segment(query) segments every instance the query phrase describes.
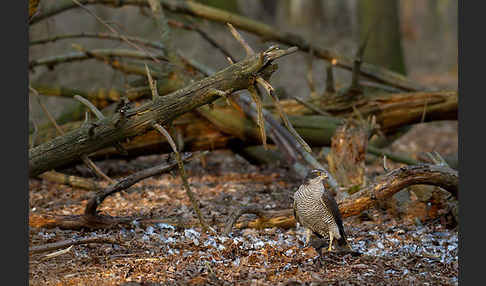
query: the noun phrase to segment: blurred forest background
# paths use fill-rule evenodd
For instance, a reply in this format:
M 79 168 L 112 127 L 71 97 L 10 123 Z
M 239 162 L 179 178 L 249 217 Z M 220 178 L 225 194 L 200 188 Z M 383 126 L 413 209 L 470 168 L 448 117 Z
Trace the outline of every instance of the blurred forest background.
M 396 6 L 397 19 L 401 34 L 394 39 L 401 39 L 405 69 L 408 77 L 426 85 L 448 90 L 457 88 L 457 59 L 458 55 L 457 32 L 457 0 L 411 0 L 391 1 L 381 0 L 368 4 L 363 4 L 368 1 L 345 0 L 341 1 L 260 0 L 201 0 L 200 2 L 253 18 L 283 30 L 297 33 L 316 44 L 337 51 L 342 54 L 350 56 L 355 54 L 359 46 L 361 29 L 366 23 L 360 24 L 360 15 L 367 13 L 367 5 L 392 9 Z M 123 89 L 131 77 L 98 61 L 91 60 L 58 65 L 52 72 L 44 67 L 37 67 L 28 74 L 31 83 L 41 85 L 61 85 L 88 91 L 114 88 Z M 108 23 L 113 23 L 123 34 L 154 40 L 161 39 L 155 20 L 150 16 L 150 9 L 126 6 L 116 9 L 97 5 L 89 7 Z M 106 27 L 82 9 L 74 9 L 30 27 L 29 35 L 30 41 L 62 34 L 73 34 L 87 32 L 109 32 Z M 227 60 L 206 41 L 191 31 L 180 29 L 173 29 L 174 46 L 188 58 L 192 58 L 216 70 L 227 66 Z M 305 78 L 307 67 L 305 53 L 299 53 L 287 59 L 288 64 L 280 65 L 272 80 L 274 87 L 285 87 L 286 93 L 305 98 L 311 94 Z M 93 39 L 73 39 L 32 46 L 29 49 L 30 60 L 74 52 L 72 43 L 77 43 L 86 48 L 131 48 L 124 42 Z M 226 27 L 218 23 L 196 19 L 202 28 L 239 59 L 244 58 L 244 52 L 236 41 L 230 36 Z M 58 117 L 64 109 L 82 104 L 72 99 L 47 96 L 44 100 L 53 114 Z M 316 58 L 313 65 L 316 88 L 321 91 L 325 85 L 325 62 Z M 378 63 L 371 53 L 381 54 L 388 45 L 395 47 L 398 41 L 388 41 L 386 45 L 376 46 L 369 45 L 366 50 L 365 61 Z M 36 100 L 29 100 L 32 111 L 29 115 L 40 122 L 46 122 L 47 118 L 39 107 Z M 269 43 L 263 43 L 253 34 L 240 31 L 252 47 L 258 50 L 264 49 Z M 351 73 L 336 68 L 335 75 L 338 82 L 349 82 Z M 56 0 L 45 0 L 40 2 L 39 10 L 54 4 Z M 388 26 L 389 19 L 385 19 L 375 27 L 380 30 Z M 371 37 L 379 36 L 380 32 L 372 32 Z M 166 12 L 171 17 L 182 17 Z M 389 5 L 382 5 L 387 2 L 394 2 Z

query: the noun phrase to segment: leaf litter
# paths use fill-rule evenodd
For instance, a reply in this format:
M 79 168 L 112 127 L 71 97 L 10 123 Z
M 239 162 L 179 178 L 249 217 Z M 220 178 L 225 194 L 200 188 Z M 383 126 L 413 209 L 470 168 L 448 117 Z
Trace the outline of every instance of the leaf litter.
M 165 174 L 142 181 L 127 191 L 106 199 L 100 210 L 111 215 L 122 215 L 176 218 L 187 223 L 189 227 L 182 227 L 163 222 L 144 225 L 135 220 L 130 228 L 119 227 L 107 230 L 79 231 L 31 228 L 29 232 L 30 246 L 90 235 L 116 237 L 127 245 L 91 244 L 73 246 L 70 251 L 47 260 L 42 259 L 42 254 L 29 256 L 29 285 L 278 285 L 388 285 L 393 284 L 458 285 L 458 256 L 459 242 L 457 228 L 451 228 L 438 217 L 418 222 L 404 219 L 378 207 L 369 209 L 365 218 L 358 216 L 343 219 L 350 246 L 361 255 L 320 252 L 312 246 L 303 247 L 304 230 L 301 226 L 288 229 L 271 228 L 263 229 L 234 229 L 228 236 L 202 233 L 178 177 L 170 174 Z M 235 208 L 235 203 L 255 203 L 269 209 L 282 209 L 291 207 L 293 192 L 300 182 L 286 168 L 274 166 L 259 167 L 248 164 L 245 160 L 226 151 L 215 151 L 208 156 L 205 168 L 198 162 L 190 162 L 187 166 L 189 181 L 200 201 L 200 208 L 208 222 L 221 233 L 227 218 Z M 44 181 L 30 179 L 30 210 L 38 214 L 81 214 L 90 196 L 88 192 Z M 159 159 L 156 155 L 135 159 L 146 164 Z M 254 215 L 243 215 L 239 220 L 252 219 Z M 121 162 L 113 161 L 112 171 Z M 122 172 L 130 172 L 126 164 Z

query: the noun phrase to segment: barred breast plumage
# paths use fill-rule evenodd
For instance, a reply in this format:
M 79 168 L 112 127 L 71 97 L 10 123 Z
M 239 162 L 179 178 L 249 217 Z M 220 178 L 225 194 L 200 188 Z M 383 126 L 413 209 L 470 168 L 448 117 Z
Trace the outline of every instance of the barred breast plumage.
M 305 181 L 294 194 L 294 214 L 296 221 L 306 228 L 311 230 L 316 235 L 321 238 L 325 237 L 329 235 L 330 242 L 329 246 L 329 250 L 331 250 L 333 239 L 337 240 L 339 246 L 345 246 L 349 247 L 347 243 L 340 213 L 337 204 L 332 195 L 325 190 L 323 183 L 326 173 L 322 170 L 313 170 L 307 177 Z M 306 243 L 308 243 L 309 237 L 306 237 Z

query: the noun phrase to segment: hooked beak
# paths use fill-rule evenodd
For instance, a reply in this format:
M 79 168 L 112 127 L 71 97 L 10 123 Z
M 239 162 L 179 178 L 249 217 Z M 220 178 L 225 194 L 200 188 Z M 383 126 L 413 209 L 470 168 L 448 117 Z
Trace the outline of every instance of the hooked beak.
M 320 177 L 322 180 L 326 180 L 328 177 L 326 172 L 321 172 Z

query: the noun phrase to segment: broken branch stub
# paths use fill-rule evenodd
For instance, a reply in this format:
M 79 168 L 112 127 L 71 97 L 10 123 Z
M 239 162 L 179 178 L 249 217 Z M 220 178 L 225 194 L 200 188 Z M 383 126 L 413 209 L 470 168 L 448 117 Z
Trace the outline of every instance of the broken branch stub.
M 327 157 L 330 172 L 331 172 L 339 183 L 344 187 L 351 187 L 364 185 L 365 180 L 365 156 L 367 148 L 369 135 L 371 130 L 365 125 L 355 120 L 348 120 L 345 124 L 337 128 L 336 131 L 331 140 L 331 150 Z

